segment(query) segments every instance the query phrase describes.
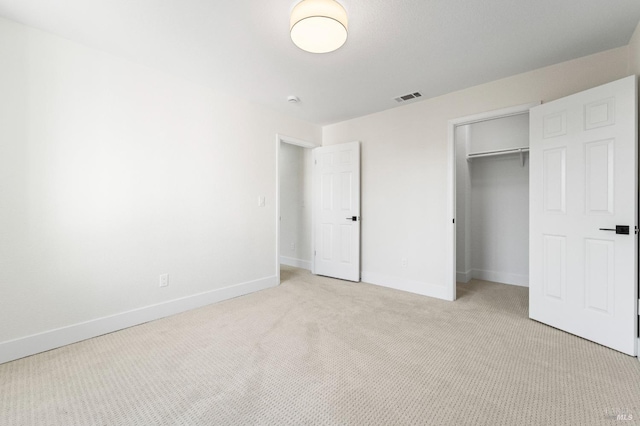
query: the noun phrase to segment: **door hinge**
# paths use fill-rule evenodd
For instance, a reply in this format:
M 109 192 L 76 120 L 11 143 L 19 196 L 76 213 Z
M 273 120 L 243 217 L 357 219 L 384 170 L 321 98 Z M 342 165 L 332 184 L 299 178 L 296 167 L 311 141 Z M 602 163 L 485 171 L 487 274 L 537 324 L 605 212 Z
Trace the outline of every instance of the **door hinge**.
M 316 251 L 314 249 L 314 256 L 316 256 Z

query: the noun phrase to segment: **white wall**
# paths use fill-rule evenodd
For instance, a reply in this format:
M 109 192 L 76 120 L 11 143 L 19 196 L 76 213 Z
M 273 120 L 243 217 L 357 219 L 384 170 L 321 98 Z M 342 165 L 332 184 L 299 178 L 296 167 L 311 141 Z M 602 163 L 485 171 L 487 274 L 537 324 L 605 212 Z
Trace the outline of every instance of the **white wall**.
M 446 273 L 446 239 L 448 227 L 453 225 L 447 214 L 447 120 L 530 102 L 552 100 L 627 76 L 628 47 L 622 47 L 485 84 L 435 98 L 428 99 L 374 114 L 323 127 L 323 145 L 329 145 L 356 140 L 362 140 L 362 276 L 364 281 L 427 294 L 442 292 Z M 403 268 L 400 261 L 404 257 L 409 258 L 408 266 Z
M 121 327 L 221 298 L 214 293 L 221 288 L 241 285 L 218 293 L 227 297 L 277 284 L 275 242 L 276 132 L 319 143 L 321 128 L 280 115 L 255 104 L 217 94 L 206 88 L 1 18 L 0 21 L 0 270 L 0 362 L 23 354 L 20 350 L 39 337 L 20 339 L 50 330 L 77 325 L 83 329 L 74 335 L 79 339 L 95 331 L 92 321 L 129 311 Z M 53 343 L 68 343 L 75 327 L 55 334 Z M 99 323 L 101 332 L 111 331 L 117 321 L 112 317 Z M 169 273 L 169 287 L 158 288 L 160 273 Z M 42 338 L 30 347 L 36 351 L 45 348 Z M 257 199 L 266 196 L 266 207 L 258 207 Z M 148 312 L 139 309 L 153 305 Z
M 525 166 L 522 165 L 519 155 L 505 155 L 501 156 L 476 158 L 468 164 L 470 180 L 470 192 L 471 202 L 467 212 L 470 217 L 471 275 L 475 278 L 517 285 L 528 286 L 529 236 L 529 168 L 528 156 L 525 157 Z M 469 145 L 472 152 L 491 150 L 493 144 L 501 149 L 529 146 L 529 114 L 515 116 L 469 125 Z
M 629 43 L 628 48 L 628 61 L 629 63 L 628 74 L 633 74 L 640 75 L 640 23 L 639 23 Z
M 470 127 L 472 133 L 470 143 L 470 153 L 475 153 L 524 147 L 529 147 L 529 118 L 528 114 L 520 114 L 513 116 L 473 123 Z
M 287 265 L 311 269 L 311 232 L 312 228 L 311 219 L 312 163 L 311 149 L 307 149 L 287 143 L 281 143 L 279 163 L 280 183 L 280 262 Z

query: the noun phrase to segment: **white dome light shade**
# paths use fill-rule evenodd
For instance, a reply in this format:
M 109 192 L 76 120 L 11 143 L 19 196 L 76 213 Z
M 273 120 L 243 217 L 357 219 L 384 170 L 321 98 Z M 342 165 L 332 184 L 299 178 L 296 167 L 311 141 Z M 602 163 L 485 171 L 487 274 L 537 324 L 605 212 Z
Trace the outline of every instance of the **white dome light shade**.
M 344 44 L 347 38 L 348 19 L 346 11 L 340 4 L 333 0 L 303 0 L 294 7 L 291 13 L 290 26 L 291 39 L 299 48 L 312 53 L 326 53 L 336 50 Z

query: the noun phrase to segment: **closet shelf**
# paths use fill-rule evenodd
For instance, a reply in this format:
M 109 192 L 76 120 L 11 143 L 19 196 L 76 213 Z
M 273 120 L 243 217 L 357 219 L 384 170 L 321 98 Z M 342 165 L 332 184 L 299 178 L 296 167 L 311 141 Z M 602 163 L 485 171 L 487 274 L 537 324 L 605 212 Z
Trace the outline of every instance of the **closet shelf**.
M 529 152 L 529 147 L 518 147 L 520 148 L 505 149 L 501 150 L 487 151 L 469 154 L 467 156 L 467 161 L 471 161 L 476 158 L 488 157 L 504 155 L 511 154 L 519 154 L 522 166 L 524 167 L 525 161 L 524 154 Z

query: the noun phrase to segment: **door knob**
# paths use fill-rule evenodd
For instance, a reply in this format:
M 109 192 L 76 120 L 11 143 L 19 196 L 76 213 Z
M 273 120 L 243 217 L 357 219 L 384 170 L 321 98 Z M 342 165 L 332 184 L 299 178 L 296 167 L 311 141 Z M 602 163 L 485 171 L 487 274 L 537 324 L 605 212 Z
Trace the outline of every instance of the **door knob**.
M 360 218 L 357 216 L 351 216 L 353 217 L 348 217 L 345 219 L 353 221 L 358 221 Z
M 628 235 L 630 234 L 629 226 L 618 225 L 617 224 L 615 229 L 609 228 L 599 228 L 600 230 L 607 231 L 613 231 L 617 233 L 615 234 Z

